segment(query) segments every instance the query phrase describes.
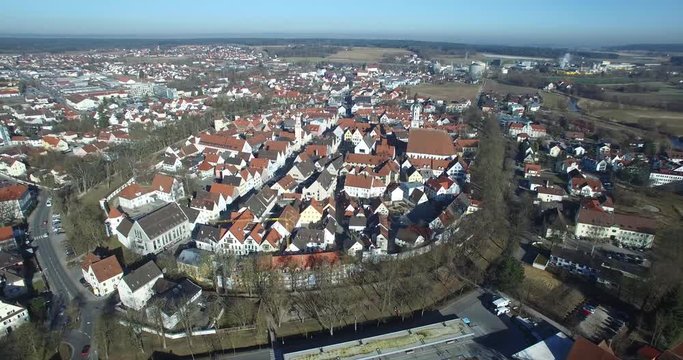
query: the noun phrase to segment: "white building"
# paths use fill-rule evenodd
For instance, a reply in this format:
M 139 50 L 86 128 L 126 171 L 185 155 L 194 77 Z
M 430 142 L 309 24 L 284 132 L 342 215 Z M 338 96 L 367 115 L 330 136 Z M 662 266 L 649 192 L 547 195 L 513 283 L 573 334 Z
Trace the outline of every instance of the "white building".
M 669 184 L 669 183 L 683 181 L 683 173 L 679 172 L 667 171 L 652 171 L 649 176 L 650 186 L 653 187 Z
M 13 331 L 21 325 L 29 322 L 29 315 L 27 309 L 20 306 L 10 304 L 0 301 L 0 337 L 7 335 Z
M 163 278 L 162 272 L 153 261 L 150 261 L 123 277 L 118 286 L 118 291 L 121 302 L 127 307 L 136 310 L 140 310 L 145 307 L 150 298 L 154 295 L 153 287 L 157 280 Z
M 619 245 L 635 248 L 651 248 L 654 242 L 656 224 L 654 220 L 634 215 L 618 214 L 608 212 L 596 209 L 582 207 L 577 214 L 577 224 L 575 230 L 575 235 L 580 238 L 599 239 L 608 239 L 614 241 Z
M 119 282 L 123 276 L 123 271 L 115 256 L 110 256 L 106 258 L 102 259 L 92 254 L 87 254 L 85 257 L 81 267 L 83 276 L 86 282 L 91 285 L 93 292 L 96 296 L 105 296 L 115 291 L 116 291 Z
M 170 203 L 135 220 L 134 222 L 127 218 L 122 220 L 114 232 L 120 242 L 125 246 L 136 253 L 141 254 L 158 253 L 182 241 L 189 239 L 192 228 L 198 215 L 198 211 L 187 208 L 182 208 L 175 203 Z

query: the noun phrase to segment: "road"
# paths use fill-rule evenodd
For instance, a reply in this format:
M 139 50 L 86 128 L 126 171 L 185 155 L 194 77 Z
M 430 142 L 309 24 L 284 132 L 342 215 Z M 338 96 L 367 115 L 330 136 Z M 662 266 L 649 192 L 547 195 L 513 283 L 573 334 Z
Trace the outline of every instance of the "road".
M 55 234 L 51 231 L 51 208 L 46 205 L 47 195 L 41 192 L 37 200 L 38 204 L 28 219 L 29 229 L 34 239 L 33 245 L 36 249 L 36 258 L 54 296 L 50 310 L 50 315 L 53 327 L 57 327 L 64 323 L 63 314 L 61 310 L 73 301 L 78 301 L 78 307 L 80 311 L 80 319 L 71 319 L 79 323 L 77 327 L 64 333 L 64 341 L 71 345 L 74 350 L 72 359 L 81 359 L 80 352 L 84 345 L 90 344 L 92 347 L 90 359 L 96 359 L 97 355 L 93 341 L 94 325 L 100 311 L 106 300 L 97 298 L 86 290 L 79 282 L 80 276 L 80 268 L 69 269 L 66 263 L 65 249 L 61 243 L 63 236 Z

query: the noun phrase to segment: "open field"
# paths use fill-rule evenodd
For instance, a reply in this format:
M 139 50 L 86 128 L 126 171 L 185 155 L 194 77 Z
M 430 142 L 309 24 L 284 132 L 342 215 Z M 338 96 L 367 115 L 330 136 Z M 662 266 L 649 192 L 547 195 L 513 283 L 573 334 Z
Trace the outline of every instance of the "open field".
M 355 47 L 351 48 L 345 49 L 325 57 L 282 57 L 281 59 L 293 62 L 321 62 L 325 61 L 330 62 L 355 63 L 371 63 L 378 62 L 386 57 L 398 56 L 412 54 L 408 50 L 396 48 Z
M 550 110 L 562 111 L 566 111 L 568 107 L 568 102 L 569 100 L 567 96 L 560 94 L 552 92 L 543 92 L 541 93 L 543 100 L 543 108 Z
M 465 54 L 455 55 L 439 55 L 433 57 L 437 60 L 444 65 L 448 65 L 453 62 L 455 65 L 462 64 L 468 64 L 474 61 L 484 61 L 488 60 L 487 58 L 478 53 L 469 53 L 466 58 Z
M 652 108 L 640 107 L 620 104 L 589 99 L 581 98 L 578 102 L 579 107 L 590 114 L 597 116 L 610 121 L 642 128 L 647 129 L 663 128 L 668 132 L 679 135 L 683 133 L 683 112 L 677 112 L 665 111 Z
M 547 309 L 547 314 L 556 319 L 562 320 L 581 303 L 585 300 L 584 295 L 576 289 L 564 283 L 554 275 L 546 271 L 534 268 L 524 264 L 524 270 L 525 278 L 519 290 L 522 294 L 520 298 L 538 308 Z
M 354 47 L 347 50 L 342 50 L 327 57 L 327 60 L 341 62 L 377 62 L 384 57 L 407 55 L 411 54 L 409 50 L 394 48 L 383 48 L 361 47 Z
M 433 84 L 422 84 L 408 88 L 408 93 L 411 94 L 416 93 L 420 96 L 426 96 L 431 98 L 447 100 L 459 100 L 464 98 L 474 100 L 478 92 L 479 85 L 466 84 L 462 83 L 448 83 L 443 85 Z
M 618 184 L 616 191 L 615 201 L 620 212 L 637 214 L 656 219 L 660 227 L 663 227 L 680 224 L 682 214 L 677 213 L 676 206 L 683 207 L 683 196 L 670 192 L 661 192 L 651 188 L 646 191 L 630 186 Z
M 484 91 L 487 92 L 491 91 L 497 93 L 505 95 L 509 93 L 515 95 L 535 94 L 540 90 L 535 88 L 518 86 L 503 84 L 491 79 L 487 79 L 484 87 Z

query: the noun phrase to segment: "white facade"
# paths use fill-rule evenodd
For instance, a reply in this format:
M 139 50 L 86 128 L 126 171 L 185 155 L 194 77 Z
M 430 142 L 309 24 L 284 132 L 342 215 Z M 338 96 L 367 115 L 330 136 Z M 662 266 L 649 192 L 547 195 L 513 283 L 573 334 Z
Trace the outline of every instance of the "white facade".
M 21 325 L 29 322 L 29 315 L 27 309 L 22 307 L 6 303 L 0 301 L 0 337 L 7 335 L 13 331 Z
M 683 181 L 683 173 L 671 173 L 651 172 L 649 178 L 650 182 L 650 186 L 654 187 L 663 185 L 668 184 L 674 182 Z

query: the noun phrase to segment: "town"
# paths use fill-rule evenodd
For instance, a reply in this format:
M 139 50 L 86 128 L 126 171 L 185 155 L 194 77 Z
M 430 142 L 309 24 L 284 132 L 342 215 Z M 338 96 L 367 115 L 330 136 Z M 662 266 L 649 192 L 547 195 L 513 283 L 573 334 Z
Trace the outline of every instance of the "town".
M 626 358 L 671 359 L 683 357 L 676 307 L 680 305 L 679 231 L 683 212 L 679 185 L 683 182 L 683 152 L 676 128 L 637 126 L 605 120 L 596 109 L 584 78 L 650 74 L 670 65 L 599 59 L 574 61 L 568 53 L 547 61 L 528 56 L 482 58 L 475 50 L 451 62 L 415 51 L 377 47 L 300 45 L 285 47 L 219 43 L 166 45 L 0 55 L 0 215 L 0 256 L 3 342 L 32 338 L 31 344 L 5 346 L 21 358 L 43 358 L 55 348 L 62 358 L 138 359 L 156 352 L 196 357 L 254 347 L 253 358 L 419 358 L 609 359 Z M 680 84 L 681 74 L 672 69 L 663 76 Z M 510 334 L 506 339 L 494 339 L 500 330 Z

